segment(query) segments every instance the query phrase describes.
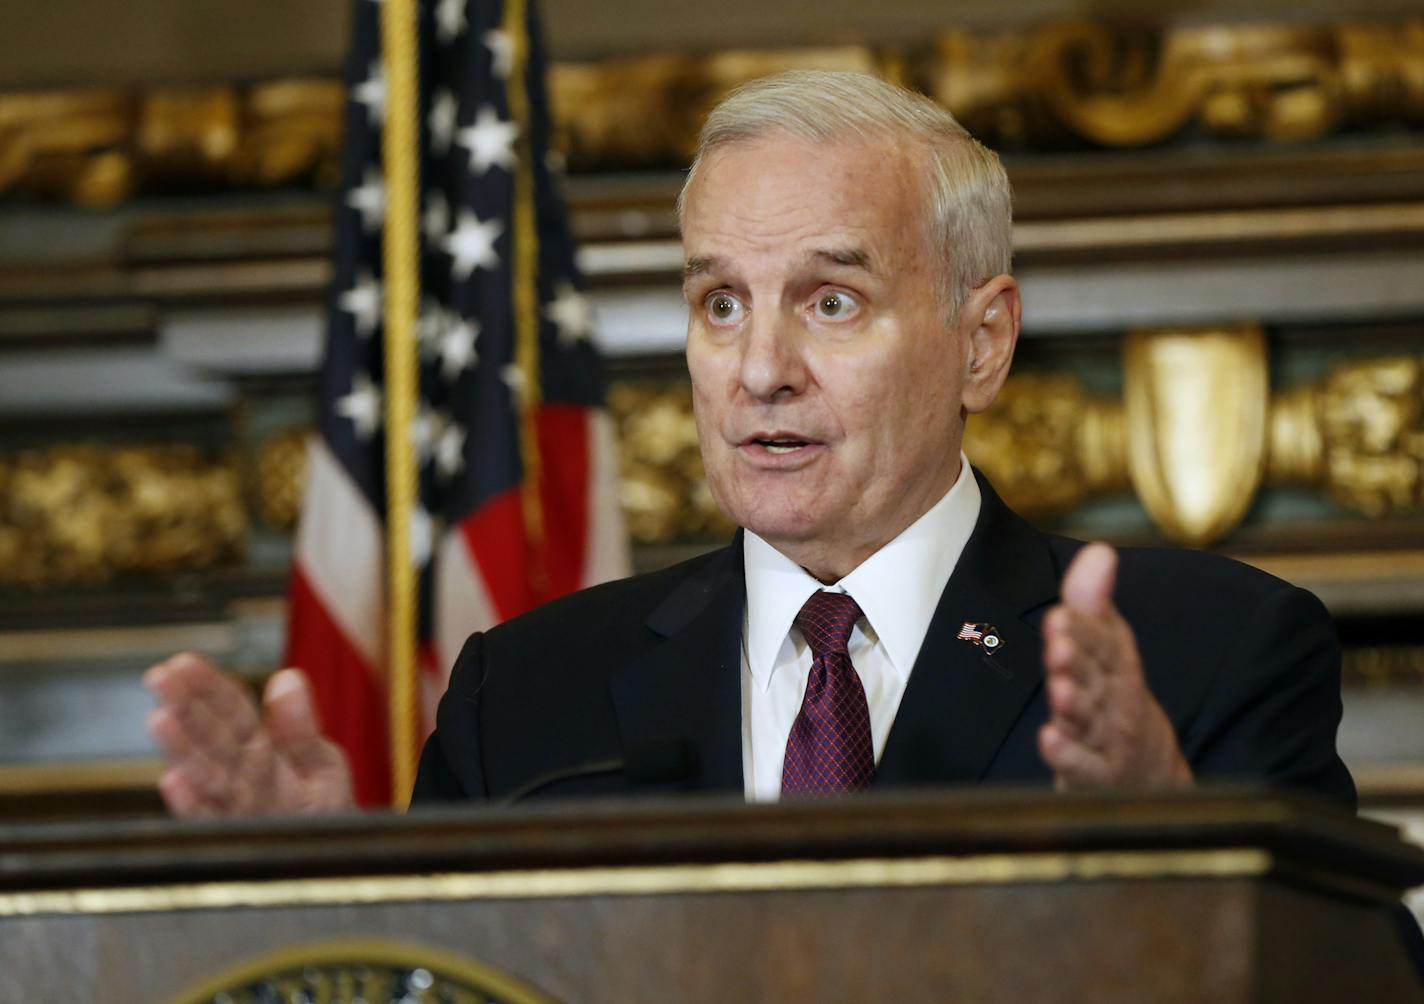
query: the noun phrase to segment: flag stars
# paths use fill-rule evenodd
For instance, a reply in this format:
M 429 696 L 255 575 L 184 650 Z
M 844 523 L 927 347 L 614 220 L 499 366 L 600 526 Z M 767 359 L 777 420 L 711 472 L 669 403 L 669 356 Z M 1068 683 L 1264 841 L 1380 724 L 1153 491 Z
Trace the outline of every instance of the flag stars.
M 350 190 L 346 197 L 346 204 L 360 214 L 364 231 L 370 234 L 380 230 L 385 216 L 386 201 L 384 185 L 379 171 L 373 167 L 367 167 L 362 185 Z
M 427 193 L 425 209 L 422 218 L 422 231 L 429 244 L 438 244 L 450 231 L 450 215 L 449 204 L 442 191 L 432 190 Z
M 466 209 L 461 211 L 457 226 L 441 240 L 441 246 L 452 258 L 452 276 L 461 281 L 467 280 L 476 268 L 492 270 L 498 266 L 500 259 L 494 248 L 495 242 L 505 229 L 503 223 L 496 219 L 481 221 L 473 211 Z
M 421 505 L 417 504 L 410 512 L 410 547 L 412 561 L 417 568 L 422 569 L 428 564 L 432 557 L 435 531 L 434 522 L 429 512 Z
M 492 28 L 481 35 L 481 41 L 491 54 L 492 66 L 492 73 L 502 79 L 507 79 L 513 70 L 514 56 L 514 40 L 506 31 Z
M 441 359 L 441 371 L 445 381 L 455 381 L 463 371 L 476 363 L 478 359 L 475 347 L 480 331 L 479 323 L 472 319 L 460 319 L 448 325 L 440 339 L 439 352 Z
M 451 45 L 465 30 L 467 25 L 465 0 L 438 0 L 435 10 L 436 32 L 438 40 L 445 45 Z
M 430 110 L 427 117 L 427 125 L 430 132 L 432 149 L 438 154 L 443 156 L 449 152 L 457 124 L 458 105 L 455 96 L 449 88 L 441 87 L 434 92 Z
M 464 449 L 466 440 L 466 432 L 459 424 L 452 421 L 447 424 L 442 432 L 435 450 L 435 463 L 437 472 L 443 479 L 450 479 L 459 474 L 465 467 Z
M 382 393 L 365 372 L 357 372 L 354 378 L 352 390 L 346 395 L 336 400 L 336 410 L 338 414 L 352 421 L 357 437 L 364 441 L 370 439 L 381 424 L 382 406 Z
M 555 299 L 545 306 L 544 315 L 557 326 L 560 344 L 567 347 L 590 336 L 593 326 L 593 315 L 590 303 L 570 282 L 564 281 L 555 286 Z
M 352 315 L 356 332 L 362 339 L 370 339 L 380 322 L 382 299 L 381 286 L 369 272 L 362 272 L 355 286 L 342 292 L 337 299 L 337 305 L 339 309 Z
M 456 142 L 469 151 L 471 172 L 477 175 L 483 175 L 494 165 L 512 171 L 517 164 L 513 145 L 519 133 L 518 126 L 510 121 L 502 120 L 493 106 L 486 104 L 478 110 L 475 121 L 469 126 L 459 131 Z
M 515 363 L 509 363 L 502 368 L 500 373 L 501 379 L 509 389 L 516 407 L 522 409 L 528 385 L 525 372 Z
M 352 89 L 352 98 L 366 108 L 368 125 L 374 128 L 384 124 L 386 111 L 387 93 L 384 71 L 378 60 L 373 60 L 369 65 L 367 78 Z
M 430 359 L 439 352 L 441 339 L 445 331 L 456 318 L 432 297 L 427 297 L 423 300 L 421 313 L 416 326 L 416 337 L 422 359 Z
M 422 403 L 416 416 L 411 422 L 410 437 L 412 446 L 416 451 L 419 465 L 424 465 L 431 457 L 442 434 L 446 420 L 443 414 Z

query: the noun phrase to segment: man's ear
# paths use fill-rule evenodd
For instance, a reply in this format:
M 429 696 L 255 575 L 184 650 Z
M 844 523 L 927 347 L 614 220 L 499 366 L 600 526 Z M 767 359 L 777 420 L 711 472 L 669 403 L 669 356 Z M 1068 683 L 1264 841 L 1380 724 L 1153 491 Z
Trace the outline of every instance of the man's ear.
M 1003 273 L 971 291 L 959 314 L 965 355 L 963 406 L 969 414 L 985 411 L 993 404 L 1009 372 L 1021 325 L 1021 304 L 1017 282 L 1010 276 Z

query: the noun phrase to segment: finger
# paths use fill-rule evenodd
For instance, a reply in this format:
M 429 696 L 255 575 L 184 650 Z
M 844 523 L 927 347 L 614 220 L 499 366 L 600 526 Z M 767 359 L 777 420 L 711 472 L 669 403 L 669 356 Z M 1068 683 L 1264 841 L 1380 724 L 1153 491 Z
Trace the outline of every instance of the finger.
M 1065 605 L 1086 613 L 1099 613 L 1109 608 L 1116 577 L 1117 557 L 1112 548 L 1103 543 L 1093 543 L 1082 548 L 1071 563 L 1062 583 L 1062 597 Z
M 197 653 L 183 652 L 150 669 L 145 675 L 144 682 L 160 701 L 180 709 L 202 706 L 218 721 L 240 738 L 248 736 L 258 727 L 259 721 L 254 702 L 246 689 L 229 675 L 219 670 Z
M 215 759 L 230 760 L 240 756 L 244 745 L 254 739 L 259 727 L 255 703 L 243 686 L 196 655 L 184 653 L 150 670 L 144 681 L 160 700 L 160 710 L 166 710 L 174 721 L 167 736 L 172 739 L 185 739 L 188 746 L 201 748 Z
M 150 734 L 178 776 L 184 778 L 189 788 L 197 791 L 204 800 L 225 805 L 233 802 L 234 776 L 239 769 L 240 753 L 229 747 L 213 745 L 211 737 L 195 737 L 172 707 L 164 706 L 151 711 L 146 723 Z
M 1118 671 L 1132 658 L 1133 653 L 1123 648 L 1123 638 L 1117 627 L 1118 616 L 1111 606 L 1105 613 L 1089 614 L 1065 606 L 1061 608 L 1061 633 L 1071 640 L 1081 662 L 1094 671 L 1110 675 Z
M 1071 740 L 1091 744 L 1097 721 L 1100 717 L 1098 701 L 1073 679 L 1061 676 L 1049 680 L 1047 685 L 1049 705 L 1053 720 Z
M 208 755 L 203 749 L 196 747 L 185 756 L 172 762 L 170 769 L 177 773 L 198 796 L 212 807 L 228 811 L 234 811 L 243 807 L 242 793 L 239 789 L 242 778 L 239 761 L 217 759 Z
M 191 756 L 200 752 L 204 757 L 220 763 L 237 764 L 253 737 L 243 737 L 234 730 L 227 719 L 218 715 L 200 698 L 164 705 L 160 710 L 166 711 L 176 724 L 175 733 L 182 733 L 178 743 L 184 747 L 182 755 Z
M 1073 740 L 1054 723 L 1050 722 L 1042 726 L 1038 735 L 1040 753 L 1054 773 L 1056 786 L 1061 789 L 1101 787 L 1111 782 L 1109 765 L 1102 754 L 1082 743 Z
M 203 814 L 210 815 L 217 804 L 230 801 L 232 787 L 229 769 L 213 760 L 194 740 L 172 708 L 165 706 L 151 711 L 146 723 L 150 734 L 171 765 L 164 775 L 173 797 L 160 785 L 165 801 L 176 815 L 187 816 L 198 814 L 202 802 Z
M 171 761 L 177 761 L 189 755 L 194 750 L 194 742 L 183 725 L 181 720 L 171 707 L 165 705 L 154 709 L 149 713 L 145 721 L 146 730 L 165 757 Z
M 308 681 L 299 669 L 284 669 L 273 675 L 265 687 L 263 701 L 264 720 L 275 750 L 290 762 L 295 769 L 302 770 L 329 764 L 337 748 L 322 735 L 318 714 Z
M 177 768 L 170 768 L 161 775 L 158 784 L 158 790 L 165 804 L 171 813 L 180 818 L 208 818 L 218 814 L 217 809 L 203 797 L 184 772 Z
M 1102 685 L 1102 679 L 1110 673 L 1109 668 L 1101 662 L 1081 637 L 1082 632 L 1071 626 L 1075 614 L 1067 608 L 1059 606 L 1045 619 L 1043 663 L 1048 676 L 1069 678 L 1096 692 Z

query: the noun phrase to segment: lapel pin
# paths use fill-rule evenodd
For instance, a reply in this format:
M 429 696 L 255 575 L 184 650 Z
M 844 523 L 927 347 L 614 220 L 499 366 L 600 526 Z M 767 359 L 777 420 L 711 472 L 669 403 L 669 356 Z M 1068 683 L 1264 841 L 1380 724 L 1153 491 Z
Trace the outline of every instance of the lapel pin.
M 1004 643 L 1001 634 L 993 625 L 970 622 L 965 622 L 957 635 L 957 640 L 969 641 L 982 649 L 985 655 L 993 655 L 1002 648 Z

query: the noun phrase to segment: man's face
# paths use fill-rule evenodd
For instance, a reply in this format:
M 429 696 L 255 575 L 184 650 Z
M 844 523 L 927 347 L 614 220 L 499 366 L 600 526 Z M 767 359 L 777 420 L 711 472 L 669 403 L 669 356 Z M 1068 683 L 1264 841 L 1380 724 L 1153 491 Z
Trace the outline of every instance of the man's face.
M 921 152 L 857 140 L 827 146 L 776 135 L 716 149 L 704 159 L 686 197 L 683 226 L 689 323 L 687 350 L 701 450 L 713 497 L 727 514 L 827 582 L 844 575 L 924 513 L 953 484 L 958 472 L 965 345 L 938 293 L 942 258 L 932 247 Z

